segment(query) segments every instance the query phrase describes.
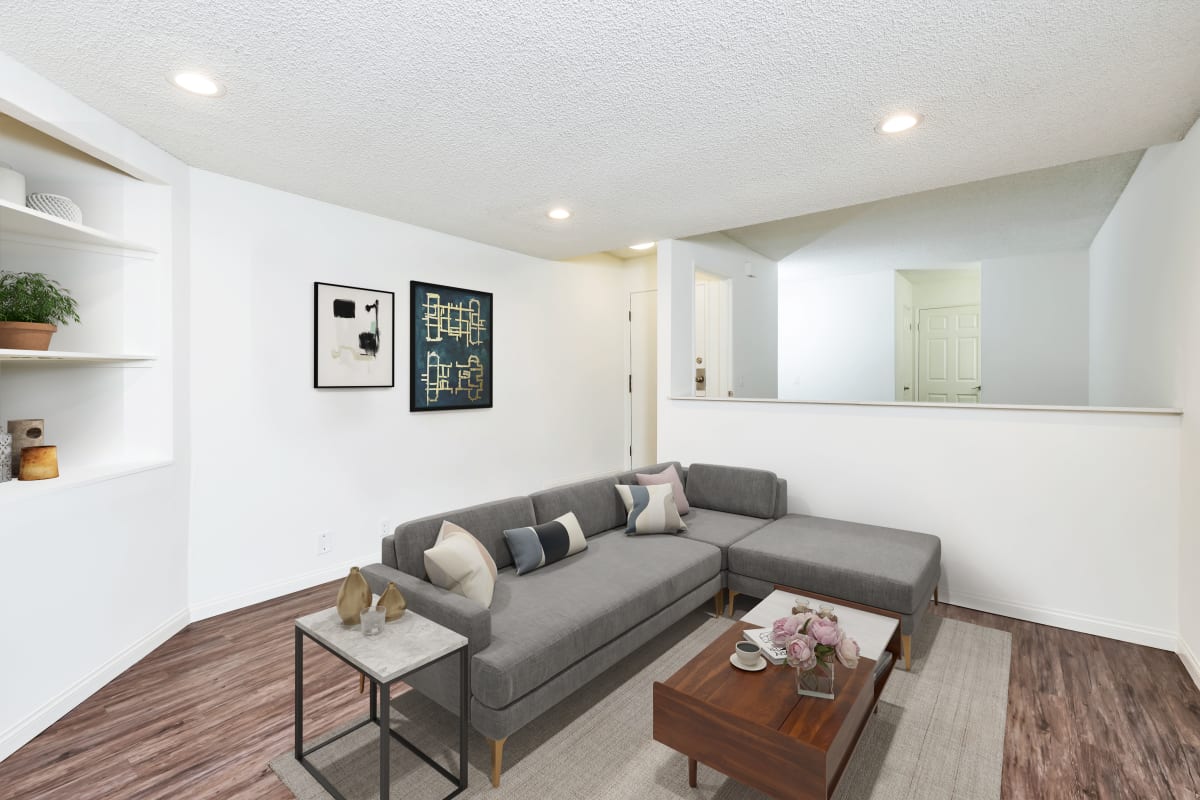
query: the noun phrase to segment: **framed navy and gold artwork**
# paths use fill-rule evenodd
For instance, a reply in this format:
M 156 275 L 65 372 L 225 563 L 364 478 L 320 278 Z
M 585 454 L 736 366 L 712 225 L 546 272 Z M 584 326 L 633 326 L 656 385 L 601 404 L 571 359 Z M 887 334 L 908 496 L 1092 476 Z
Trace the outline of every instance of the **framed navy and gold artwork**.
M 491 408 L 493 404 L 492 349 L 493 335 L 493 298 L 492 293 L 412 281 L 410 313 L 411 370 L 410 381 L 410 411 L 425 411 L 480 408 Z
M 314 286 L 314 388 L 344 388 L 393 387 L 395 362 L 395 323 L 394 292 L 316 282 Z

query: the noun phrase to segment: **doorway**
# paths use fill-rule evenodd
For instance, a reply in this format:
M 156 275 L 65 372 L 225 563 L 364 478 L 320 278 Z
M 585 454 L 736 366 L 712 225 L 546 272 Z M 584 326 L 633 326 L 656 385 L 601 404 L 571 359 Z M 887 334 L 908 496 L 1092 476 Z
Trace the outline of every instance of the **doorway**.
M 657 463 L 657 290 L 630 292 L 628 315 L 628 381 L 627 424 L 629 469 Z
M 980 305 L 965 305 L 945 308 L 923 308 L 919 311 L 918 334 L 918 400 L 922 402 L 965 403 L 980 403 L 982 389 L 980 369 Z
M 726 277 L 695 270 L 694 338 L 694 397 L 728 397 L 733 395 L 732 322 L 732 280 Z

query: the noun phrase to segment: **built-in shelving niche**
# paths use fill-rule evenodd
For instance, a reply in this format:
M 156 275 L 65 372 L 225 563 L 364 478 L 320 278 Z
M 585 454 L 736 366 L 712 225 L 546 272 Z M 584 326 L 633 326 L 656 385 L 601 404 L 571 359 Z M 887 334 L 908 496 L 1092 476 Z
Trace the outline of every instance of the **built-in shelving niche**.
M 0 427 L 7 419 L 44 418 L 47 444 L 58 445 L 61 478 L 38 483 L 11 481 L 0 485 L 0 503 L 43 497 L 55 489 L 96 482 L 170 462 L 172 455 L 171 381 L 170 377 L 171 295 L 169 260 L 171 233 L 171 187 L 139 180 L 10 117 L 0 114 L 0 160 L 25 175 L 29 192 L 47 192 L 69 196 L 83 209 L 83 224 L 76 224 L 0 199 L 0 270 L 44 272 L 64 285 L 79 302 L 82 322 L 59 329 L 48 352 L 0 350 Z

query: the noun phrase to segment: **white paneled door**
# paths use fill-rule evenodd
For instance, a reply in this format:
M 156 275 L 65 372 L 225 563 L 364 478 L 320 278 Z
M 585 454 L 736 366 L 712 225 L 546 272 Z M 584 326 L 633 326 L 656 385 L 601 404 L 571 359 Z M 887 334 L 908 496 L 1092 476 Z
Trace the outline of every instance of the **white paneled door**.
M 979 403 L 982 389 L 980 355 L 980 309 L 978 305 L 922 309 L 919 313 L 918 338 L 918 400 L 922 402 Z
M 657 463 L 657 337 L 656 290 L 630 293 L 629 317 L 630 343 L 629 406 L 630 468 L 638 467 Z

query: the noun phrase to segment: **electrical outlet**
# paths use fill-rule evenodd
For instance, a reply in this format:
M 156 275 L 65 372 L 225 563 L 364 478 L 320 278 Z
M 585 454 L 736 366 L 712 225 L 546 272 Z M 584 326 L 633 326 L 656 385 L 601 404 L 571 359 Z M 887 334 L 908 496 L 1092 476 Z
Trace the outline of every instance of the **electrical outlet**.
M 380 533 L 385 536 L 390 535 L 394 532 L 391 524 L 388 519 L 382 519 L 380 522 Z
M 331 551 L 332 545 L 332 537 L 333 535 L 331 531 L 326 531 L 318 533 L 317 546 L 317 555 L 326 555 Z

